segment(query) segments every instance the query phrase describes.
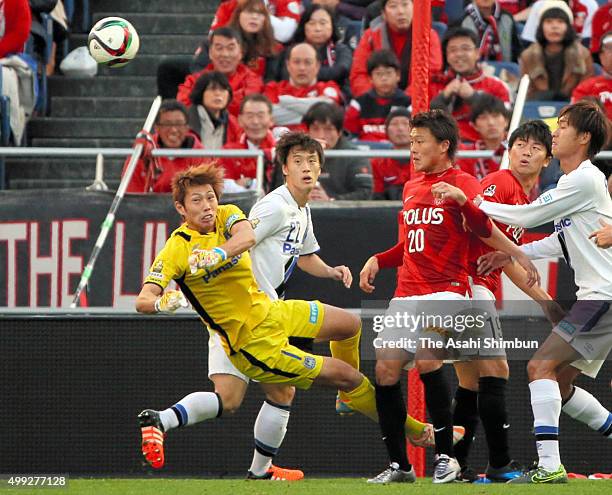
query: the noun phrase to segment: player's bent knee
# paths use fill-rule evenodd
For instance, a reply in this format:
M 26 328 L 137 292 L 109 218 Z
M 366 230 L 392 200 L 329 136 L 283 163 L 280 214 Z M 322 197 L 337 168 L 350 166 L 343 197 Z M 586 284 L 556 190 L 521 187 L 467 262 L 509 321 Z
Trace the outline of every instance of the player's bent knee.
M 276 404 L 287 406 L 291 405 L 295 395 L 295 387 L 291 386 L 267 386 L 269 387 L 264 387 L 264 389 L 267 399 Z
M 215 390 L 220 397 L 222 401 L 223 405 L 223 414 L 232 414 L 236 412 L 241 406 L 244 395 L 241 391 L 238 391 L 231 389 L 223 387 L 216 387 Z
M 393 385 L 399 381 L 402 368 L 401 363 L 396 361 L 380 360 L 376 362 L 375 372 L 377 385 L 388 386 Z
M 539 379 L 547 377 L 550 373 L 554 373 L 554 369 L 547 365 L 548 361 L 544 360 L 533 360 L 533 359 L 528 362 L 527 367 L 527 372 L 530 382 Z
M 504 359 L 483 359 L 478 361 L 479 370 L 482 377 L 488 376 L 492 377 L 508 379 L 509 375 L 509 367 L 507 361 Z
M 363 379 L 363 375 L 345 362 L 333 358 L 325 357 L 321 371 L 317 377 L 316 382 L 321 385 L 334 387 L 342 391 L 347 392 L 353 390 L 360 385 Z
M 415 361 L 415 366 L 420 374 L 430 373 L 437 370 L 442 367 L 443 363 L 441 360 L 427 359 L 419 359 Z

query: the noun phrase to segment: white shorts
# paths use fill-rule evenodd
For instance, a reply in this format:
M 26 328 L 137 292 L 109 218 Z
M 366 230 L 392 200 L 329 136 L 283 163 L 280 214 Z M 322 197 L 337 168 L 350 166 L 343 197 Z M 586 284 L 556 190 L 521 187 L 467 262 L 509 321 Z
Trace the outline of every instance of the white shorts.
M 482 285 L 475 285 L 471 284 L 472 296 L 471 306 L 473 315 L 479 316 L 479 323 L 474 325 L 470 330 L 469 337 L 475 345 L 461 350 L 461 355 L 467 357 L 471 356 L 494 357 L 505 357 L 506 353 L 502 344 L 503 338 L 500 320 L 495 305 L 496 299 L 493 293 L 486 287 Z M 499 346 L 491 344 L 499 342 Z
M 583 357 L 570 364 L 581 371 L 589 377 L 595 378 L 612 348 L 612 301 L 588 300 L 578 300 L 572 307 L 567 315 L 551 330 L 558 335 L 578 352 Z
M 421 345 L 429 346 L 432 341 L 446 341 L 449 336 L 457 336 L 462 332 L 463 328 L 458 328 L 453 324 L 456 316 L 469 311 L 471 306 L 468 296 L 453 292 L 445 291 L 430 294 L 395 298 L 391 300 L 381 323 L 382 328 L 376 331 L 374 344 L 377 354 L 377 359 L 395 359 L 412 361 L 417 350 Z
M 210 378 L 216 374 L 225 374 L 235 376 L 248 384 L 249 382 L 249 378 L 243 374 L 233 365 L 222 346 L 221 339 L 218 333 L 213 331 L 209 331 L 209 340 L 208 345 L 209 349 L 208 360 L 208 377 Z

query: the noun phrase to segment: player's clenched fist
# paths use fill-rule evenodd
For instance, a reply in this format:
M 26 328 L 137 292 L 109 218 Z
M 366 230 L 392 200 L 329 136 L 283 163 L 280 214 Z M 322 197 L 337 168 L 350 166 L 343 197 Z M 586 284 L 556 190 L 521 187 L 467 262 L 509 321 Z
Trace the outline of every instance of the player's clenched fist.
M 188 307 L 188 303 L 185 297 L 182 292 L 174 290 L 170 290 L 161 295 L 155 302 L 155 310 L 158 312 L 173 313 L 181 307 L 185 308 Z
M 227 254 L 222 248 L 216 247 L 210 250 L 206 250 L 194 249 L 188 259 L 188 263 L 192 274 L 196 273 L 198 269 L 204 268 L 208 269 L 227 259 Z

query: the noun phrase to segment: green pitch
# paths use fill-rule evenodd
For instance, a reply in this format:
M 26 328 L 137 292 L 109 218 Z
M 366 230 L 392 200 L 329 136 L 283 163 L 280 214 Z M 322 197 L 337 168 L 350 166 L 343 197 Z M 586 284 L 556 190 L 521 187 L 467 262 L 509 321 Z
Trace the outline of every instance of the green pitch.
M 364 495 L 408 495 L 412 492 L 416 495 L 473 495 L 495 494 L 530 495 L 534 494 L 575 495 L 609 495 L 612 491 L 612 481 L 602 480 L 595 481 L 573 480 L 564 485 L 476 485 L 454 483 L 442 485 L 433 485 L 430 479 L 418 481 L 415 485 L 403 484 L 380 486 L 367 485 L 364 479 L 347 478 L 335 479 L 311 479 L 293 483 L 266 481 L 183 479 L 70 479 L 68 489 L 37 489 L 31 490 L 23 488 L 7 490 L 0 489 L 0 493 L 31 494 L 40 495 L 46 493 L 58 495 L 71 494 L 96 495 L 176 495 L 201 495 L 205 494 L 216 495 Z

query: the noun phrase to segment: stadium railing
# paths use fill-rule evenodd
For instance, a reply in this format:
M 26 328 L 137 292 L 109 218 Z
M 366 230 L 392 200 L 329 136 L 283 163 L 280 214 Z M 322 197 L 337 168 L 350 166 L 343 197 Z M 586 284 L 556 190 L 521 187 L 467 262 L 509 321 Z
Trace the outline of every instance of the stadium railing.
M 61 148 L 39 147 L 24 148 L 20 147 L 0 147 L 0 164 L 6 156 L 17 157 L 91 157 L 97 159 L 94 184 L 103 181 L 103 157 L 128 157 L 132 152 L 132 148 Z M 257 158 L 257 184 L 263 184 L 264 164 L 264 153 L 258 150 L 228 149 L 215 150 L 193 149 L 159 149 L 152 152 L 153 156 L 180 157 L 207 157 L 230 158 Z M 406 158 L 410 157 L 410 152 L 405 150 L 394 150 L 372 149 L 370 150 L 325 150 L 325 157 L 346 158 Z M 494 150 L 461 150 L 456 153 L 457 158 L 492 158 L 495 154 Z M 612 151 L 602 151 L 595 158 L 599 159 L 612 159 Z M 4 188 L 4 182 L 0 182 L 0 189 Z M 0 175 L 3 168 L 0 166 Z

